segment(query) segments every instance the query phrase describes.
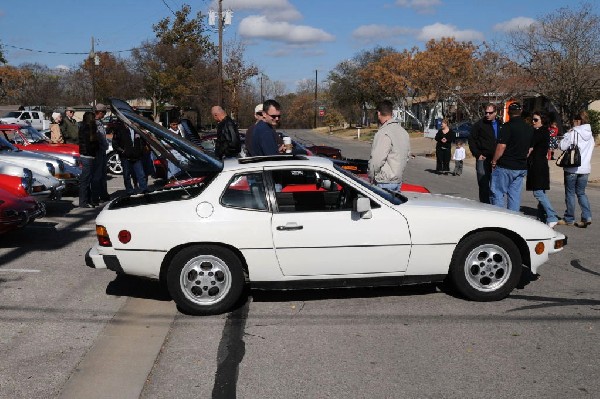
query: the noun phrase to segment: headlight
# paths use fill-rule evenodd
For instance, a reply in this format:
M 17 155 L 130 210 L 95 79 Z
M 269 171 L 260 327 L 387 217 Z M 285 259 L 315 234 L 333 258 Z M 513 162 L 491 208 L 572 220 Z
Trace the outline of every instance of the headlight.
M 56 173 L 56 170 L 53 164 L 51 163 L 46 163 L 48 170 L 53 177 Z
M 32 184 L 33 180 L 33 176 L 32 171 L 26 168 L 25 167 L 23 176 L 21 180 L 21 183 L 25 190 L 28 194 L 31 194 Z

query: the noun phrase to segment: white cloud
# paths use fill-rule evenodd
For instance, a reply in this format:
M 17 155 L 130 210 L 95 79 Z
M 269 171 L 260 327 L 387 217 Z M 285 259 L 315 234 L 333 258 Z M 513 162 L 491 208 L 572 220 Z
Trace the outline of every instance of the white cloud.
M 239 26 L 239 32 L 242 37 L 251 39 L 254 38 L 259 38 L 291 44 L 308 44 L 333 41 L 336 40 L 334 36 L 320 29 L 303 25 L 295 25 L 284 21 L 280 22 L 271 21 L 264 16 L 252 15 L 241 20 Z
M 417 37 L 419 40 L 426 41 L 433 39 L 440 39 L 443 37 L 453 37 L 459 41 L 479 41 L 484 39 L 484 35 L 480 32 L 473 30 L 458 30 L 456 26 L 446 24 L 437 23 L 423 27 Z
M 515 17 L 510 20 L 499 23 L 492 28 L 496 31 L 506 32 L 523 30 L 527 28 L 532 24 L 536 23 L 536 20 L 528 17 Z
M 414 9 L 417 13 L 431 13 L 435 12 L 434 7 L 442 4 L 440 0 L 396 0 L 395 4 L 400 7 L 410 8 Z
M 244 10 L 259 11 L 269 16 L 270 19 L 280 21 L 292 21 L 302 19 L 301 13 L 287 0 L 224 0 L 222 5 L 223 9 L 231 8 L 234 12 Z M 213 0 L 210 5 L 210 7 L 216 10 L 218 6 L 217 0 Z
M 413 29 L 401 27 L 397 27 L 382 25 L 372 24 L 370 25 L 364 25 L 360 26 L 352 32 L 352 36 L 359 41 L 365 43 L 369 43 L 383 39 L 414 34 L 415 32 Z
M 60 65 L 55 66 L 55 69 L 65 71 L 69 71 L 70 69 L 70 67 L 62 64 L 58 64 Z

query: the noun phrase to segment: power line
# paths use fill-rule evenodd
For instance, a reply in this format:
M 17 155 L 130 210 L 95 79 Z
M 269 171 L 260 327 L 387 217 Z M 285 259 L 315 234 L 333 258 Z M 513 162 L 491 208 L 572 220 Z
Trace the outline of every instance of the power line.
M 176 14 L 166 2 L 165 0 L 162 0 L 163 4 L 169 9 L 174 16 L 176 16 Z
M 47 54 L 70 55 L 88 55 L 90 51 L 84 52 L 67 52 L 49 51 L 39 50 L 27 48 L 20 47 L 7 44 L 2 44 L 3 47 L 9 47 L 15 49 L 32 52 Z M 139 46 L 141 47 L 136 47 L 129 49 L 123 50 L 103 51 L 101 52 L 108 53 L 114 53 L 112 54 L 119 53 L 130 52 L 139 49 L 146 48 L 146 46 Z

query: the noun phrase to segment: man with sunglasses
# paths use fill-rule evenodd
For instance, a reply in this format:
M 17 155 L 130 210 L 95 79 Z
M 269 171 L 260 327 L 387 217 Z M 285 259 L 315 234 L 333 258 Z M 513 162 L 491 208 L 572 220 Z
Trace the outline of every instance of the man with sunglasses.
M 276 100 L 268 99 L 263 104 L 263 110 L 262 114 L 263 120 L 261 120 L 255 125 L 252 136 L 252 156 L 258 156 L 277 155 L 285 152 L 285 148 L 282 144 L 278 143 L 276 128 L 279 126 L 282 114 L 280 105 Z
M 490 203 L 490 189 L 492 170 L 491 161 L 496 148 L 496 143 L 502 123 L 497 116 L 497 112 L 496 105 L 490 103 L 485 106 L 485 113 L 484 117 L 473 125 L 468 140 L 469 148 L 476 161 L 476 172 L 479 189 L 479 200 L 483 203 Z
M 493 168 L 490 192 L 490 204 L 516 211 L 520 211 L 521 193 L 524 179 L 527 174 L 527 159 L 533 134 L 533 127 L 525 122 L 521 116 L 522 108 L 520 104 L 515 102 L 508 106 L 509 121 L 502 126 L 494 155 L 491 162 Z

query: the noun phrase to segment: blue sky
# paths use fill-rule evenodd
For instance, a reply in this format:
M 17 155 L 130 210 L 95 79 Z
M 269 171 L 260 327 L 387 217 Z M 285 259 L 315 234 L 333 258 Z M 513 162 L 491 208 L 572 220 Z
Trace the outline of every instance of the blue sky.
M 579 4 L 571 0 L 504 0 L 499 2 L 475 0 L 223 0 L 223 7 L 233 9 L 233 24 L 225 30 L 224 41 L 236 38 L 246 43 L 247 60 L 253 63 L 272 80 L 283 81 L 290 90 L 294 90 L 298 81 L 314 78 L 316 69 L 320 81 L 341 61 L 351 58 L 360 51 L 372 49 L 377 45 L 394 47 L 400 50 L 417 46 L 422 48 L 428 39 L 450 36 L 475 42 L 501 40 L 507 30 L 530 24 L 538 17 L 561 7 Z M 10 65 L 17 66 L 26 62 L 35 62 L 52 67 L 73 67 L 82 62 L 90 50 L 93 35 L 97 51 L 120 51 L 139 46 L 143 40 L 153 39 L 152 25 L 181 7 L 185 3 L 190 5 L 194 13 L 201 10 L 206 15 L 211 7 L 215 8 L 216 0 L 104 0 L 100 1 L 78 0 L 1 0 L 0 5 L 0 41 L 4 46 L 4 53 Z M 218 40 L 216 32 L 210 35 L 216 44 Z M 129 53 L 125 51 L 120 53 L 125 58 Z

